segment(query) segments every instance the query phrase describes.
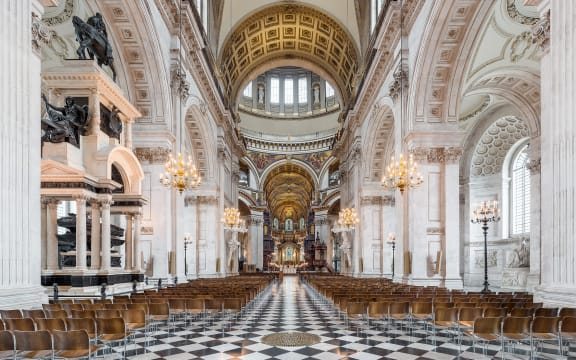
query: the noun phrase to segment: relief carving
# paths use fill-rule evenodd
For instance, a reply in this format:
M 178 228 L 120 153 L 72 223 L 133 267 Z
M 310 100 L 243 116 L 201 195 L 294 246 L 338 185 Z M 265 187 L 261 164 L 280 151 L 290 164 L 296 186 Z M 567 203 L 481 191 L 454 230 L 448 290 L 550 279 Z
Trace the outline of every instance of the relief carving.
M 134 153 L 140 162 L 147 162 L 151 164 L 164 163 L 168 160 L 169 155 L 172 151 L 170 149 L 161 147 L 145 148 L 140 147 L 134 149 Z
M 549 50 L 550 36 L 550 11 L 548 10 L 544 16 L 533 26 L 532 31 L 532 39 L 533 43 L 537 44 L 543 52 L 547 52 Z

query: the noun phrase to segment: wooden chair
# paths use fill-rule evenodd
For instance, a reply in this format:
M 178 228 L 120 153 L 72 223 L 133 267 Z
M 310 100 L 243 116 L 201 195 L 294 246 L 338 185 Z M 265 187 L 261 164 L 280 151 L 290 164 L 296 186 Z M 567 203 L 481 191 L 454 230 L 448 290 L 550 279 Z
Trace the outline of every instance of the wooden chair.
M 502 350 L 505 351 L 507 347 L 513 351 L 510 352 L 515 353 L 515 344 L 521 343 L 525 341 L 529 343 L 530 341 L 530 325 L 532 318 L 531 316 L 519 317 L 510 316 L 503 319 L 502 326 Z
M 436 337 L 437 331 L 445 331 L 454 330 L 458 329 L 458 311 L 459 309 L 451 307 L 452 308 L 438 308 L 434 310 L 434 316 L 431 323 L 433 328 L 433 343 L 436 347 Z
M 381 301 L 377 301 L 373 302 L 369 302 L 368 305 L 367 324 L 370 329 L 370 321 L 383 324 L 385 319 L 386 319 L 388 314 L 389 308 L 389 302 Z
M 62 310 L 62 305 L 58 303 L 56 304 L 42 304 L 42 306 L 43 310 L 47 311 L 51 311 Z
M 194 298 L 190 299 L 186 299 L 186 315 L 187 319 L 190 318 L 196 318 L 200 316 L 203 316 L 204 312 L 204 299 L 200 298 Z
M 531 324 L 530 335 L 531 333 L 531 349 L 536 353 L 538 353 L 538 349 L 543 342 L 550 341 L 558 342 L 558 350 L 561 354 L 562 348 L 559 325 L 560 317 L 549 317 L 535 316 Z M 536 346 L 534 349 L 534 344 L 536 341 Z
M 98 345 L 92 345 L 88 333 L 84 330 L 75 330 L 65 331 L 55 330 L 52 332 L 54 344 L 54 350 L 59 358 L 72 359 L 85 358 L 89 359 L 102 347 Z
M 68 318 L 68 314 L 63 310 L 45 310 L 46 317 L 49 318 L 60 318 L 64 319 Z
M 413 327 L 414 322 L 424 322 L 426 334 L 428 331 L 428 323 L 432 320 L 433 316 L 433 303 L 428 301 L 415 301 L 411 303 L 410 312 L 411 330 Z
M 482 317 L 484 318 L 479 318 L 474 322 L 474 326 L 472 331 L 466 331 L 465 334 L 473 338 L 473 349 L 475 350 L 477 342 L 482 342 L 484 346 L 483 347 L 483 355 L 487 356 L 487 345 L 492 341 L 501 340 L 501 329 L 502 317 Z
M 356 334 L 360 331 L 365 327 L 367 319 L 368 311 L 367 313 L 368 305 L 366 302 L 348 302 L 346 312 L 346 320 L 345 318 L 347 328 L 351 328 L 350 324 L 356 324 Z
M 558 316 L 558 308 L 539 308 L 535 310 L 534 317 L 554 317 Z
M 66 322 L 66 327 L 68 331 L 73 330 L 85 330 L 93 343 L 95 343 L 97 335 L 96 323 L 93 318 L 68 318 L 64 321 Z
M 564 352 L 563 348 L 565 341 L 569 349 L 570 342 L 576 342 L 576 317 L 572 316 L 566 316 L 562 318 L 561 317 L 560 332 L 561 355 L 562 357 Z
M 23 316 L 20 310 L 16 309 L 12 310 L 0 310 L 0 317 L 3 319 L 7 319 L 9 318 L 14 319 L 19 318 L 23 318 Z
M 124 346 L 123 357 L 125 358 L 126 349 L 127 337 L 133 333 L 127 331 L 124 320 L 121 318 L 96 318 L 97 339 L 105 345 L 109 347 L 110 351 L 113 349 L 111 344 L 121 342 Z
M 148 317 L 152 327 L 154 330 L 152 331 L 157 331 L 159 324 L 163 323 L 168 324 L 170 317 L 170 311 L 169 304 L 165 302 L 166 303 L 149 303 L 148 306 L 149 314 L 148 312 Z
M 16 352 L 15 341 L 13 333 L 9 331 L 4 330 L 0 330 L 0 359 L 7 359 L 9 358 L 16 359 Z
M 102 318 L 106 319 L 111 318 L 117 318 L 121 317 L 121 311 L 119 310 L 95 310 L 94 312 L 95 318 Z
M 515 308 L 510 311 L 510 316 L 513 317 L 528 317 L 533 318 L 534 310 L 535 309 L 529 308 Z
M 36 330 L 34 322 L 31 318 L 6 318 L 8 319 L 3 319 L 5 326 L 7 330 L 32 331 Z
M 144 349 L 145 353 L 148 346 L 148 324 L 146 314 L 143 310 L 137 309 L 132 309 L 128 310 L 122 310 L 122 317 L 125 323 L 126 329 L 133 331 L 133 339 L 135 342 L 135 336 L 137 331 L 144 334 L 145 340 L 145 344 Z
M 13 332 L 16 345 L 16 351 L 19 358 L 33 359 L 54 358 L 53 341 L 52 336 L 49 331 L 44 330 L 36 331 L 21 331 L 15 330 Z

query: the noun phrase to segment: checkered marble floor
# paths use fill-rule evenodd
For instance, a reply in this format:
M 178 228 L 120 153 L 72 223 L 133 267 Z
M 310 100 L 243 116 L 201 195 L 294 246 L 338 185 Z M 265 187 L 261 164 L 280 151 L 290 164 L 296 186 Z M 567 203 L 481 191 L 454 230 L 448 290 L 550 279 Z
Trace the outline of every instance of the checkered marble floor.
M 283 282 L 271 285 L 257 300 L 257 304 L 247 311 L 240 320 L 232 322 L 219 320 L 211 321 L 194 320 L 190 322 L 177 321 L 174 326 L 161 326 L 148 339 L 148 348 L 144 350 L 145 338 L 141 335 L 127 345 L 126 357 L 134 359 L 240 359 L 260 360 L 268 359 L 291 360 L 316 359 L 321 360 L 344 359 L 363 359 L 367 360 L 384 359 L 482 359 L 496 358 L 515 359 L 530 359 L 529 346 L 517 345 L 514 350 L 514 354 L 501 352 L 500 343 L 495 343 L 487 345 L 487 354 L 483 355 L 484 348 L 480 344 L 474 349 L 471 342 L 464 338 L 460 347 L 450 334 L 441 333 L 434 336 L 418 323 L 412 329 L 404 324 L 398 324 L 382 329 L 372 324 L 370 329 L 348 326 L 331 307 L 321 300 L 312 288 L 294 276 L 285 276 Z M 297 331 L 319 335 L 322 342 L 306 347 L 275 347 L 264 344 L 260 341 L 264 335 L 286 331 Z M 545 344 L 538 354 L 533 354 L 533 359 L 561 359 L 556 350 L 556 346 Z M 105 359 L 120 359 L 123 347 L 117 347 L 103 355 Z M 576 359 L 576 348 L 571 346 L 567 359 Z

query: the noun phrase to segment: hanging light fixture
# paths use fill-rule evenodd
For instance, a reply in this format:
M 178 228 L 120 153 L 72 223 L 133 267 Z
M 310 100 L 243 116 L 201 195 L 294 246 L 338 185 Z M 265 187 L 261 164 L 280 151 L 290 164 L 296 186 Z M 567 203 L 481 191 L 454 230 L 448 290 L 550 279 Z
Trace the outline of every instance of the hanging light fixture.
M 171 153 L 165 165 L 165 171 L 160 176 L 160 182 L 166 189 L 175 189 L 181 194 L 185 191 L 189 191 L 198 187 L 201 182 L 201 177 L 199 172 L 193 163 L 190 155 L 187 156 L 186 162 L 182 153 L 183 135 L 182 121 L 181 117 L 182 111 L 182 100 L 179 94 L 179 108 L 178 125 L 180 129 L 180 151 L 175 159 Z M 176 79 L 179 83 L 178 87 L 180 90 L 183 73 L 181 69 L 181 55 L 182 33 L 182 0 L 180 0 L 179 17 L 179 34 L 178 57 L 178 66 Z
M 359 223 L 359 219 L 354 208 L 343 208 L 339 213 L 339 217 L 336 226 L 331 230 L 334 232 L 345 232 L 349 231 L 354 230 L 356 225 Z
M 396 156 L 392 155 L 390 163 L 387 167 L 385 173 L 382 178 L 381 183 L 384 188 L 390 190 L 399 189 L 402 194 L 408 188 L 418 188 L 423 182 L 423 178 L 418 170 L 417 163 L 414 161 L 412 153 L 408 156 L 408 162 L 401 153 L 398 161 L 394 161 Z M 403 121 L 403 96 L 404 86 L 403 82 L 405 77 L 402 68 L 403 64 L 402 53 L 403 52 L 402 37 L 403 27 L 402 0 L 400 0 L 400 69 L 398 75 L 395 74 L 395 80 L 399 86 L 400 95 L 400 136 L 403 137 L 402 129 Z
M 236 208 L 225 208 L 223 217 L 221 220 L 224 224 L 224 229 L 235 232 L 240 232 L 242 233 L 248 231 L 245 225 L 245 221 L 241 219 L 240 211 Z

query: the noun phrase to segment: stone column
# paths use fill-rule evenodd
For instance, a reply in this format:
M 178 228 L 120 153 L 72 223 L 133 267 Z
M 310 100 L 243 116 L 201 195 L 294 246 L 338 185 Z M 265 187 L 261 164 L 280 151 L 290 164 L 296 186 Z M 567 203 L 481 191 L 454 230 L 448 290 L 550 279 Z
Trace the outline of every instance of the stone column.
M 531 197 L 530 202 L 531 210 L 530 215 L 531 219 L 530 228 L 530 272 L 527 281 L 527 288 L 531 290 L 540 283 L 541 263 L 541 226 L 540 222 L 541 216 L 541 158 L 540 137 L 535 137 L 530 140 L 530 145 L 529 150 L 531 159 L 527 165 L 530 172 L 530 189 Z
M 542 243 L 547 245 L 541 247 L 542 251 L 541 286 L 536 288 L 535 301 L 545 301 L 547 305 L 572 306 L 576 293 L 576 256 L 574 214 L 576 214 L 576 166 L 574 154 L 576 139 L 576 127 L 573 116 L 576 111 L 574 80 L 576 76 L 575 52 L 576 34 L 576 2 L 555 0 L 541 2 L 541 20 L 533 32 L 533 37 L 541 46 L 544 52 L 541 61 L 541 151 L 542 155 L 541 168 L 541 192 L 543 201 L 541 211 Z
M 82 197 L 78 197 L 76 200 L 77 211 L 76 222 L 76 270 L 85 270 L 87 262 L 86 259 L 87 243 L 86 220 L 86 198 Z
M 443 251 L 441 268 L 445 270 L 439 274 L 444 277 L 444 286 L 451 289 L 462 289 L 463 285 L 460 266 L 461 247 L 460 210 L 459 192 L 454 191 L 459 188 L 459 162 L 462 152 L 462 148 L 445 148 L 443 157 L 444 163 L 444 179 L 443 190 L 444 204 L 443 209 L 445 240 Z
M 132 218 L 133 220 L 133 215 L 128 213 L 124 216 L 126 216 L 126 222 L 125 245 L 125 270 L 130 272 L 133 268 L 133 234 L 132 227 L 133 223 Z
M 58 261 L 59 257 L 58 250 L 57 227 L 57 209 L 59 201 L 54 199 L 52 199 L 47 205 L 47 222 L 46 226 L 47 230 L 46 235 L 47 241 L 46 258 L 46 262 L 47 270 L 57 270 L 59 267 Z
M 92 89 L 90 100 L 90 111 L 91 117 L 89 125 L 89 132 L 88 130 L 89 135 L 98 135 L 100 131 L 100 123 L 101 119 L 100 106 L 100 95 L 98 90 Z
M 91 203 L 91 269 L 96 270 L 100 269 L 101 260 L 101 256 L 100 252 L 101 248 L 101 224 L 100 203 L 96 200 L 92 200 Z
M 129 121 L 124 122 L 125 130 L 125 142 L 124 146 L 129 149 L 132 149 L 133 144 L 132 129 L 132 119 L 127 120 Z
M 109 271 L 111 268 L 111 236 L 110 207 L 112 203 L 111 199 L 106 199 L 101 202 L 101 216 L 102 220 L 101 227 L 101 266 L 100 271 Z
M 44 270 L 46 269 L 47 244 L 47 216 L 48 218 L 47 208 L 48 200 L 42 197 L 41 202 L 41 269 Z
M 247 260 L 249 264 L 255 264 L 257 268 L 263 269 L 263 236 L 264 238 L 263 229 L 263 213 L 260 211 L 251 211 L 250 223 L 249 230 L 249 251 L 248 255 Z
M 380 204 L 382 246 L 382 274 L 390 279 L 392 275 L 392 245 L 389 241 L 388 236 L 391 233 L 396 234 L 395 242 L 399 240 L 396 233 L 396 218 L 394 197 L 390 195 L 384 195 Z M 397 250 L 395 247 L 394 252 L 394 262 L 397 262 Z
M 134 271 L 139 272 L 141 271 L 141 263 L 140 238 L 141 220 L 142 214 L 136 214 L 133 216 L 134 220 L 133 228 L 134 226 L 133 235 L 133 250 L 134 268 L 133 266 Z

